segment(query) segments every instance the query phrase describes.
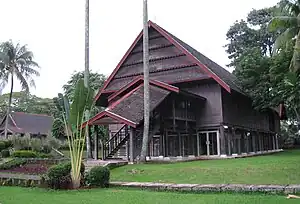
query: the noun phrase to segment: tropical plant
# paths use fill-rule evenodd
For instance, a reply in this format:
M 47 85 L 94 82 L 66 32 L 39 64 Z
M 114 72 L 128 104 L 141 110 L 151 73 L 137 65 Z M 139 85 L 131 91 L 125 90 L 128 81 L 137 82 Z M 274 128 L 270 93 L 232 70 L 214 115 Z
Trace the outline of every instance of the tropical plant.
M 8 83 L 9 79 L 11 84 L 9 100 L 7 108 L 7 115 L 11 114 L 10 113 L 10 109 L 12 101 L 12 96 L 14 85 L 14 76 L 20 81 L 21 86 L 24 91 L 29 92 L 29 87 L 31 86 L 35 87 L 35 82 L 34 84 L 33 76 L 39 76 L 39 72 L 35 69 L 40 67 L 33 59 L 33 53 L 28 49 L 26 45 L 21 46 L 20 44 L 14 45 L 12 41 L 8 41 L 0 44 L 0 65 L 2 86 L 4 86 Z M 8 118 L 10 117 L 6 117 L 4 134 L 7 139 Z
M 86 183 L 90 186 L 104 187 L 108 187 L 109 185 L 110 175 L 110 171 L 108 167 L 99 166 L 95 166 L 97 167 L 94 167 L 87 173 L 86 178 Z
M 274 54 L 279 53 L 282 48 L 287 46 L 290 41 L 294 41 L 293 45 L 294 49 L 293 56 L 289 67 L 291 71 L 298 72 L 300 69 L 300 0 L 281 0 L 278 5 L 279 11 L 277 15 L 272 19 L 269 25 L 269 28 L 271 32 L 278 31 L 279 35 L 276 40 L 274 46 Z
M 80 186 L 81 174 L 80 170 L 81 166 L 83 150 L 87 134 L 87 131 L 82 128 L 81 125 L 84 121 L 84 115 L 85 111 L 91 109 L 93 101 L 93 93 L 89 89 L 85 87 L 84 82 L 81 78 L 77 83 L 73 100 L 70 106 L 69 101 L 67 97 L 60 94 L 60 97 L 64 97 L 60 101 L 64 101 L 64 120 L 67 138 L 68 140 L 71 162 L 72 169 L 71 172 L 71 176 L 73 188 L 77 188 Z M 89 128 L 88 127 L 88 120 L 86 123 L 85 129 Z

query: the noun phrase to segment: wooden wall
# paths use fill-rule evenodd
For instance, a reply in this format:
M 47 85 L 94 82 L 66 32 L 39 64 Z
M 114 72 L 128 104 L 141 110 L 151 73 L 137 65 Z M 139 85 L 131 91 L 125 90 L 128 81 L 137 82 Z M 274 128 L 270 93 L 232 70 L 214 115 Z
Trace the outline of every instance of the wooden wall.
M 206 98 L 207 100 L 203 103 L 199 103 L 199 105 L 197 108 L 197 126 L 199 127 L 216 126 L 221 124 L 223 119 L 222 116 L 222 112 L 221 93 L 221 89 L 220 85 L 215 82 L 208 82 L 207 80 L 207 83 L 199 84 L 195 84 L 194 86 L 190 87 L 182 88 L 187 91 Z
M 279 131 L 279 119 L 277 114 L 270 112 L 265 111 L 263 112 L 256 110 L 253 108 L 251 99 L 245 96 L 235 92 L 229 93 L 222 89 L 222 100 L 223 118 L 223 122 L 229 124 L 250 128 L 268 131 L 275 131 L 275 130 Z M 271 123 L 272 119 L 274 122 L 274 126 L 272 127 Z

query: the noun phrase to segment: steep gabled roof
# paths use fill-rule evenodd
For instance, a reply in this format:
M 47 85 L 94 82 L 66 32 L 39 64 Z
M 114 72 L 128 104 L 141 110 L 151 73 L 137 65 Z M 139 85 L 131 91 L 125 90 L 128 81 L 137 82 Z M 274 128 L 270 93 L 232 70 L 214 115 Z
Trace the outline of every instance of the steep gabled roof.
M 184 48 L 195 57 L 204 65 L 221 79 L 227 84 L 228 84 L 230 88 L 238 92 L 242 92 L 242 91 L 238 84 L 238 81 L 235 75 L 234 75 L 224 68 L 219 65 L 215 62 L 210 59 L 201 53 L 172 34 L 160 27 L 159 25 L 155 24 L 155 25 L 161 29 L 169 35 L 176 41 Z
M 8 130 L 9 128 L 10 132 L 17 133 L 23 133 L 38 134 L 47 135 L 51 130 L 53 122 L 53 118 L 50 116 L 38 114 L 34 114 L 19 112 L 12 112 L 10 115 L 9 125 Z M 4 130 L 4 127 L 6 115 L 2 120 L 0 127 L 0 130 Z
M 132 127 L 136 127 L 143 120 L 144 108 L 144 103 L 143 98 L 144 92 L 144 88 L 143 84 L 141 84 L 135 88 L 122 97 L 118 100 L 114 102 L 105 110 L 99 113 L 92 118 L 87 122 L 83 123 L 81 127 L 85 127 L 88 124 L 92 125 L 99 124 L 110 124 L 123 123 Z M 150 106 L 150 112 L 154 110 L 171 92 L 176 92 L 178 91 L 166 88 L 150 84 L 149 89 L 151 97 Z
M 157 33 L 157 36 L 152 36 L 152 40 L 160 37 L 159 34 L 165 38 L 164 43 L 156 45 L 154 44 L 150 51 L 155 52 L 156 49 L 168 49 L 173 52 L 170 54 L 164 53 L 164 55 L 157 58 L 154 53 L 154 58 L 150 59 L 151 62 L 155 63 L 159 60 L 168 60 L 173 63 L 171 67 L 165 67 L 162 69 L 151 69 L 150 65 L 150 77 L 155 77 L 155 79 L 167 83 L 178 83 L 181 81 L 192 81 L 199 80 L 210 77 L 214 79 L 218 83 L 227 91 L 231 93 L 231 89 L 241 93 L 242 92 L 237 83 L 235 76 L 222 67 L 176 37 L 153 22 L 149 21 L 149 27 Z M 137 75 L 141 75 L 144 73 L 131 73 L 128 75 L 124 74 L 131 71 L 133 69 L 128 69 L 129 66 L 141 66 L 141 55 L 142 51 L 141 47 L 142 37 L 142 30 L 140 33 L 124 56 L 105 83 L 102 89 L 98 93 L 95 98 L 97 101 L 102 93 L 112 93 L 125 86 L 131 81 L 135 79 Z M 167 77 L 173 78 L 169 81 L 164 75 L 158 72 L 170 70 Z M 139 55 L 136 57 L 130 57 L 129 63 L 127 58 L 131 55 Z M 112 85 L 117 90 L 111 89 Z M 174 74 L 172 76 L 172 70 L 175 70 Z M 123 71 L 119 71 L 122 66 Z M 179 70 L 183 70 L 180 75 Z M 175 60 L 179 61 L 174 64 Z M 175 81 L 175 77 L 178 76 Z M 178 78 L 179 75 L 182 78 Z M 156 72 L 159 73 L 155 75 Z

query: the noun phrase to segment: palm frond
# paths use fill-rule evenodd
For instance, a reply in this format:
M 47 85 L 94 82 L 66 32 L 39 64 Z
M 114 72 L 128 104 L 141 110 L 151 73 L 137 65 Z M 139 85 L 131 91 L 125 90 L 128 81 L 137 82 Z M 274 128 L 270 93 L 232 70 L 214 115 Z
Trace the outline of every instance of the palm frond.
M 24 74 L 29 76 L 30 75 L 40 76 L 40 74 L 37 70 L 33 69 L 26 65 L 25 65 L 21 67 L 21 72 L 24 73 Z
M 31 61 L 33 57 L 33 53 L 31 51 L 27 51 L 23 53 L 19 56 L 17 56 L 17 59 L 21 59 L 19 58 L 27 60 L 28 59 Z
M 291 40 L 297 35 L 299 28 L 295 27 L 291 27 L 293 28 L 288 28 L 281 34 L 276 38 L 273 48 L 273 54 L 277 54 L 277 52 L 280 48 L 285 47 L 286 47 Z
M 9 57 L 6 53 L 2 52 L 0 52 L 0 62 L 1 62 L 6 65 L 10 64 L 9 63 Z
M 272 32 L 277 31 L 279 29 L 284 29 L 294 27 L 298 27 L 298 22 L 297 17 L 285 16 L 275 16 L 270 22 L 268 26 L 269 31 Z
M 22 74 L 18 69 L 14 69 L 14 74 L 15 74 L 17 78 L 20 82 L 22 89 L 23 90 L 26 92 L 29 92 L 29 86 L 26 79 L 25 78 Z

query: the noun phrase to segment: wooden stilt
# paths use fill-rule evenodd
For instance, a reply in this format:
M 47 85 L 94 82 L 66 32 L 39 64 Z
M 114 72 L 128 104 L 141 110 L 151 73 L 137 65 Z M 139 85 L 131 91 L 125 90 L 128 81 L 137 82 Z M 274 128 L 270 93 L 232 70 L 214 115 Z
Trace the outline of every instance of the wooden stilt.
M 94 135 L 95 133 L 94 142 L 94 159 L 97 160 L 98 160 L 99 154 L 98 156 L 99 147 L 98 149 L 99 139 L 99 130 L 97 125 L 95 125 L 94 128 Z
M 133 163 L 134 161 L 134 141 L 133 141 L 135 136 L 135 132 L 134 128 L 130 127 L 130 139 L 129 137 L 130 145 L 130 162 Z

